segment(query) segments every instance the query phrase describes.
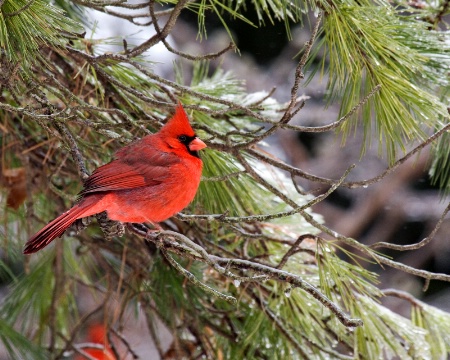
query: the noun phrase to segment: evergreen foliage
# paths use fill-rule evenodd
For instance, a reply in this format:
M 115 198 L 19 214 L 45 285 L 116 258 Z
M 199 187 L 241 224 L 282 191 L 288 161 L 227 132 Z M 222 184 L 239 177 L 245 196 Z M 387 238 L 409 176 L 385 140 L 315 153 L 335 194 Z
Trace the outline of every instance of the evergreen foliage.
M 66 358 L 82 351 L 82 331 L 92 319 L 99 316 L 111 335 L 114 354 L 134 355 L 133 341 L 120 336 L 130 316 L 144 321 L 162 359 L 171 351 L 179 358 L 238 359 L 445 359 L 450 353 L 450 315 L 397 290 L 380 290 L 374 267 L 390 266 L 430 281 L 450 281 L 450 276 L 407 267 L 375 249 L 329 229 L 311 208 L 340 187 L 368 186 L 377 180 L 351 184 L 345 180 L 352 167 L 339 179 L 316 178 L 278 160 L 264 141 L 278 130 L 312 131 L 288 122 L 303 108 L 305 99 L 297 95 L 306 70 L 328 78 L 328 103 L 339 102 L 341 118 L 334 124 L 314 131 L 338 130 L 344 140 L 362 125 L 365 137 L 362 153 L 374 141 L 393 164 L 392 170 L 416 152 L 405 153 L 415 146 L 417 151 L 435 140 L 431 172 L 445 194 L 450 190 L 448 94 L 450 63 L 450 35 L 442 18 L 450 12 L 449 7 L 361 0 L 303 2 L 282 0 L 232 1 L 211 0 L 128 3 L 122 1 L 70 0 L 0 0 L 0 118 L 2 167 L 0 279 L 8 283 L 7 294 L 0 306 L 0 340 L 12 359 Z M 205 140 L 203 180 L 196 198 L 186 211 L 163 224 L 165 231 L 154 237 L 146 235 L 146 226 L 131 226 L 125 236 L 108 241 L 98 227 L 92 225 L 78 233 L 71 230 L 42 252 L 23 259 L 20 250 L 29 236 L 74 202 L 82 180 L 100 165 L 109 161 L 116 149 L 159 128 L 178 100 L 184 104 L 200 137 Z M 226 19 L 250 22 L 240 13 L 244 9 L 258 12 L 258 27 L 268 22 L 285 21 L 288 37 L 293 22 L 311 26 L 312 38 L 299 53 L 291 99 L 278 103 L 269 92 L 247 93 L 244 81 L 219 68 L 211 70 L 208 61 L 222 54 L 193 55 L 176 52 L 166 41 L 182 10 L 198 13 L 199 37 L 205 36 L 205 18 L 216 14 L 231 37 Z M 87 9 L 95 9 L 137 24 L 151 19 L 157 34 L 135 46 L 124 43 L 124 48 L 116 52 L 102 52 L 105 41 L 85 38 L 83 29 L 92 25 L 85 18 Z M 173 80 L 156 74 L 144 52 L 159 43 L 180 57 L 174 65 Z M 295 175 L 327 184 L 328 190 L 320 194 L 306 194 L 295 184 Z M 401 297 L 412 309 L 409 317 L 394 313 L 382 303 L 384 296 Z M 172 335 L 171 349 L 163 348 L 160 337 L 162 327 Z M 94 310 L 82 310 L 81 299 L 89 293 L 95 301 Z M 187 76 L 181 70 L 186 62 L 192 65 Z M 309 22 L 304 20 L 311 9 L 314 13 Z M 449 207 L 434 230 L 439 228 Z

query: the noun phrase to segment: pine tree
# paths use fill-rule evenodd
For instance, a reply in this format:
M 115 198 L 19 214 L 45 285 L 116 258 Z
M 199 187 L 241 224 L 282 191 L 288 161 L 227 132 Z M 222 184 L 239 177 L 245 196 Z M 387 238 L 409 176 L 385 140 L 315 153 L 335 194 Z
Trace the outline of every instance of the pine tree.
M 450 13 L 448 2 L 386 1 L 216 1 L 131 2 L 112 0 L 0 0 L 0 103 L 2 208 L 0 273 L 7 290 L 0 307 L 0 340 L 11 359 L 57 359 L 86 355 L 83 333 L 96 320 L 107 328 L 105 343 L 117 359 L 137 357 L 136 338 L 125 335 L 132 323 L 146 324 L 146 331 L 139 334 L 139 341 L 152 340 L 161 358 L 254 359 L 445 359 L 450 353 L 450 314 L 424 303 L 407 292 L 379 287 L 379 273 L 389 267 L 425 280 L 450 282 L 450 275 L 416 269 L 390 257 L 385 250 L 418 251 L 433 240 L 450 208 L 449 204 L 431 233 L 421 242 L 410 246 L 379 242 L 368 246 L 327 226 L 321 215 L 310 210 L 340 188 L 367 188 L 384 179 L 427 146 L 433 146 L 430 174 L 442 190 L 443 201 L 450 188 L 448 92 L 450 63 L 450 37 L 444 17 Z M 205 140 L 203 179 L 195 201 L 183 212 L 163 224 L 164 230 L 150 237 L 146 226 L 133 223 L 121 237 L 121 226 L 100 215 L 97 226 L 80 223 L 46 249 L 30 257 L 22 256 L 22 247 L 30 235 L 74 203 L 82 181 L 124 144 L 158 130 L 179 100 L 187 110 L 200 137 Z M 290 97 L 279 103 L 268 90 L 249 94 L 242 79 L 210 63 L 237 49 L 229 21 L 242 21 L 258 28 L 268 23 L 285 22 L 286 36 L 292 38 L 291 26 L 298 23 L 310 29 L 310 38 L 295 58 Z M 354 165 L 334 179 L 313 175 L 276 158 L 274 147 L 262 145 L 270 136 L 282 130 L 310 133 L 337 132 L 344 142 L 358 127 L 363 129 L 362 155 L 373 141 L 391 164 L 384 172 L 367 180 L 349 181 Z M 168 36 L 177 29 L 180 14 L 191 12 L 198 17 L 198 42 L 208 43 L 206 19 L 216 17 L 230 36 L 230 45 L 214 53 L 186 54 L 169 45 Z M 316 76 L 327 77 L 327 103 L 340 105 L 339 119 L 327 125 L 314 127 L 291 125 L 308 103 L 298 90 Z M 84 29 L 101 28 L 86 21 L 86 12 L 93 9 L 155 30 L 155 35 L 139 41 L 87 37 Z M 162 45 L 177 58 L 171 76 L 159 76 L 144 52 L 158 45 Z M 387 297 L 400 297 L 410 308 L 410 316 L 393 312 L 381 301 Z M 298 186 L 297 178 L 321 185 L 321 192 L 308 193 Z M 257 13 L 257 24 L 244 17 L 248 11 Z M 103 46 L 113 43 L 121 47 L 111 51 Z M 93 305 L 84 306 L 87 297 Z

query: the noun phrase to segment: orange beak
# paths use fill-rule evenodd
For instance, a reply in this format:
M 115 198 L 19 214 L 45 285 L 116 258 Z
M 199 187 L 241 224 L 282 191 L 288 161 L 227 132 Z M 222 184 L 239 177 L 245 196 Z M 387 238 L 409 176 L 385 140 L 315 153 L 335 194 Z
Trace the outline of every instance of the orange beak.
M 197 137 L 193 139 L 188 146 L 191 151 L 197 151 L 207 147 L 207 145 L 201 140 Z

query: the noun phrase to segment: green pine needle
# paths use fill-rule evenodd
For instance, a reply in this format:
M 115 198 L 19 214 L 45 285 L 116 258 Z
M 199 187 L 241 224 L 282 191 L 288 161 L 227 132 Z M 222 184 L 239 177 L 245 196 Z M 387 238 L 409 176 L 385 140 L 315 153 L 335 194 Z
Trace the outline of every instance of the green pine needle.
M 61 10 L 49 4 L 48 1 L 40 0 L 36 0 L 31 2 L 24 0 L 5 0 L 1 8 L 0 15 L 0 49 L 4 51 L 9 59 L 14 63 L 22 62 L 31 65 L 36 63 L 36 58 L 44 59 L 39 51 L 42 46 L 57 47 L 63 46 L 65 41 L 63 37 L 64 33 L 75 33 L 83 31 L 78 23 L 65 16 Z M 22 66 L 22 69 L 31 69 L 31 66 Z
M 378 7 L 358 5 L 347 5 L 337 4 L 326 13 L 322 31 L 323 39 L 316 45 L 326 50 L 322 62 L 322 69 L 326 68 L 329 75 L 328 85 L 329 101 L 337 100 L 338 93 L 341 106 L 339 117 L 343 116 L 376 86 L 381 85 L 379 93 L 370 99 L 366 107 L 373 111 L 359 111 L 348 121 L 342 125 L 343 141 L 360 123 L 361 118 L 365 136 L 362 152 L 369 146 L 373 131 L 381 153 L 385 150 L 391 163 L 395 160 L 398 148 L 405 151 L 408 141 L 423 139 L 425 135 L 422 129 L 432 126 L 436 120 L 446 114 L 446 108 L 434 93 L 433 87 L 443 83 L 442 64 L 450 60 L 448 56 L 444 60 L 442 47 L 450 47 L 440 40 L 436 34 L 426 28 L 426 24 L 400 14 L 387 5 Z M 324 67 L 327 60 L 329 67 Z

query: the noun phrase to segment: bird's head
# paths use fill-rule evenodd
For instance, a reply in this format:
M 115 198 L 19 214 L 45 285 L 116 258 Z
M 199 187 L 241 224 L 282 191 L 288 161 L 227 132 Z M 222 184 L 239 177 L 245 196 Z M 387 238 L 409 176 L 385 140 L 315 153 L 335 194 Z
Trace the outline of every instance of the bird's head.
M 197 137 L 191 126 L 187 115 L 180 102 L 176 109 L 174 116 L 160 129 L 159 134 L 169 147 L 170 148 L 175 150 L 186 151 L 192 156 L 199 157 L 198 151 L 206 147 L 205 143 Z

